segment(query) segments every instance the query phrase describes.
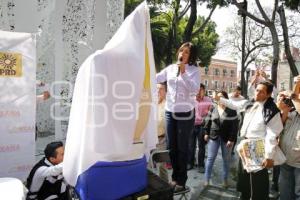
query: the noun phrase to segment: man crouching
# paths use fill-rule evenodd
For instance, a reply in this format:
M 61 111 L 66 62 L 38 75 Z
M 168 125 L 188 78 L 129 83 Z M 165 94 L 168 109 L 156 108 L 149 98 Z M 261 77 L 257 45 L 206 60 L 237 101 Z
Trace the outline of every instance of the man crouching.
M 66 185 L 63 181 L 62 168 L 62 163 L 64 154 L 64 150 L 63 143 L 59 141 L 60 142 L 52 142 L 47 145 L 44 151 L 45 157 L 40 160 L 33 168 L 28 176 L 26 185 L 29 191 L 27 195 L 27 200 L 35 200 L 54 199 L 58 200 L 67 199 L 67 189 Z

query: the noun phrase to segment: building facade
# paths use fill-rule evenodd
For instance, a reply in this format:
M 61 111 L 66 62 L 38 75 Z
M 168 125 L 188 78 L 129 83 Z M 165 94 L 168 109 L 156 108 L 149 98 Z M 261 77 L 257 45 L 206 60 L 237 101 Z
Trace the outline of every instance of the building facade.
M 293 76 L 290 69 L 285 53 L 284 52 L 281 54 L 280 61 L 278 66 L 277 83 L 277 88 L 280 90 L 278 91 L 284 90 L 288 90 L 292 89 L 293 83 Z M 295 61 L 296 66 L 298 70 L 299 73 L 300 71 L 300 50 L 297 48 L 292 47 L 291 50 L 292 55 Z
M 212 58 L 211 62 L 209 66 L 210 67 L 204 67 L 200 69 L 201 77 L 201 82 L 205 85 L 209 95 L 211 94 L 211 91 L 216 90 L 224 90 L 227 92 L 231 92 L 231 90 L 235 88 L 237 84 L 237 63 L 231 61 Z

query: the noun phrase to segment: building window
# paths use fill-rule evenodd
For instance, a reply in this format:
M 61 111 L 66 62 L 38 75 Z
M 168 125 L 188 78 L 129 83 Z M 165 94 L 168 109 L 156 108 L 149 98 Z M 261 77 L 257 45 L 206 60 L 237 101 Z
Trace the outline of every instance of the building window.
M 205 67 L 205 75 L 208 75 L 209 68 L 207 67 Z
M 214 89 L 218 89 L 218 81 L 214 81 Z
M 234 88 L 233 87 L 233 82 L 230 82 L 230 89 Z
M 285 82 L 284 81 L 280 83 L 281 90 L 284 91 L 285 89 Z
M 222 88 L 225 89 L 226 84 L 225 84 L 224 80 L 223 83 Z
M 227 69 L 223 69 L 223 76 L 226 77 L 227 75 Z
M 218 68 L 215 68 L 214 72 L 215 71 L 214 75 L 219 76 L 220 74 L 220 72 Z
M 236 71 L 232 70 L 230 72 L 230 77 L 234 77 L 235 76 L 235 72 Z
M 204 84 L 206 87 L 207 89 L 208 87 L 208 80 L 204 80 Z

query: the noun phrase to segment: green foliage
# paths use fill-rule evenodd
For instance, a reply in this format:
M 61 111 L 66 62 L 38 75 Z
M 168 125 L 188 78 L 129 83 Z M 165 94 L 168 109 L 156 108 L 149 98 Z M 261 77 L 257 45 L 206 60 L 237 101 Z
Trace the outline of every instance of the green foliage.
M 296 10 L 299 11 L 300 4 L 300 0 L 284 0 L 285 5 L 290 9 L 292 10 Z
M 221 7 L 228 6 L 230 1 L 228 0 L 199 0 L 200 3 L 207 3 L 207 7 L 210 8 L 211 8 L 215 5 L 219 5 Z
M 193 38 L 192 41 L 198 48 L 198 55 L 201 62 L 200 61 L 200 66 L 209 66 L 211 59 L 212 56 L 216 53 L 217 49 L 217 44 L 219 41 L 219 36 L 216 32 L 216 25 L 214 22 L 210 21 L 206 26 L 203 32 L 202 32 Z M 204 17 L 198 16 L 198 17 L 195 28 L 193 29 L 197 29 L 204 21 Z
M 198 52 L 198 56 L 200 63 L 201 67 L 205 66 L 209 66 L 211 59 L 212 56 L 216 53 L 217 49 L 217 44 L 219 41 L 219 36 L 216 32 L 216 24 L 211 21 L 210 20 L 204 29 L 205 30 L 192 38 L 192 42 L 197 46 Z M 174 48 L 173 53 L 174 56 L 173 59 L 176 60 L 175 54 L 178 47 L 182 44 L 183 38 L 184 30 L 188 21 L 188 17 L 184 17 L 179 23 L 177 29 L 177 36 L 174 47 L 175 46 L 177 48 Z M 198 16 L 197 19 L 196 23 L 194 27 L 194 30 L 201 26 L 205 19 L 204 17 Z
M 176 1 L 164 0 L 148 0 L 147 2 L 150 7 L 151 29 L 155 62 L 156 64 L 156 70 L 159 71 L 166 65 L 165 61 L 167 56 L 167 51 L 171 51 L 173 60 L 176 60 L 175 56 L 178 48 L 183 42 L 184 31 L 189 17 L 185 17 L 176 24 L 176 36 L 173 41 L 173 49 L 167 49 L 167 44 L 169 40 L 169 34 L 171 29 L 174 16 L 174 11 L 172 5 Z M 192 42 L 197 46 L 198 50 L 198 56 L 201 61 L 201 66 L 209 66 L 211 58 L 215 53 L 217 49 L 217 45 L 219 37 L 215 30 L 216 24 L 210 21 L 209 22 L 204 29 L 205 30 L 192 38 Z M 125 16 L 129 15 L 143 0 L 125 0 Z M 205 20 L 204 17 L 198 16 L 194 29 L 195 30 L 201 26 Z M 218 3 L 223 2 L 222 0 L 213 0 L 209 3 Z
M 159 19 L 161 15 L 160 13 L 157 17 L 152 17 L 151 20 L 151 30 L 153 46 L 156 69 L 159 70 L 163 64 L 163 62 L 165 55 L 166 45 L 168 36 L 167 32 L 168 22 L 165 20 L 159 20 Z
M 125 19 L 138 5 L 142 2 L 144 1 L 142 0 L 125 0 L 125 4 L 124 17 Z

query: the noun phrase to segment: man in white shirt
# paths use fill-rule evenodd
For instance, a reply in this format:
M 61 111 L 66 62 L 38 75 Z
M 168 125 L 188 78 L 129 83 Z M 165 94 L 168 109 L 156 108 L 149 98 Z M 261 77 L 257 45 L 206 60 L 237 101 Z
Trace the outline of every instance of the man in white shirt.
M 62 164 L 64 153 L 63 142 L 50 142 L 46 147 L 44 151 L 45 157 L 40 160 L 33 168 L 28 176 L 26 185 L 29 191 L 27 195 L 27 200 L 46 200 L 51 199 L 60 200 L 64 200 L 68 199 L 67 194 L 67 186 L 63 181 L 62 168 Z
M 264 70 L 261 70 L 257 69 L 254 76 L 252 78 L 251 76 L 251 81 L 248 87 L 248 98 L 250 99 L 254 98 L 255 90 L 256 87 L 258 83 L 263 81 L 267 81 L 273 84 L 271 78 L 270 80 Z M 275 102 L 278 94 L 277 88 L 274 85 L 273 87 L 273 91 L 271 97 L 275 99 Z
M 255 173 L 249 173 L 242 168 L 241 161 L 239 167 L 238 177 L 237 190 L 241 192 L 241 199 L 246 200 L 250 199 L 255 200 L 264 200 L 269 198 L 269 181 L 267 168 L 273 167 L 274 161 L 275 146 L 277 145 L 276 137 L 279 135 L 283 128 L 279 110 L 271 97 L 273 86 L 270 82 L 264 81 L 257 84 L 254 96 L 254 101 L 243 100 L 238 102 L 232 102 L 216 95 L 214 95 L 215 100 L 220 102 L 231 109 L 240 110 L 245 109 L 245 115 L 241 131 L 241 137 L 250 139 L 259 138 L 265 138 L 265 159 L 263 163 L 263 169 Z

